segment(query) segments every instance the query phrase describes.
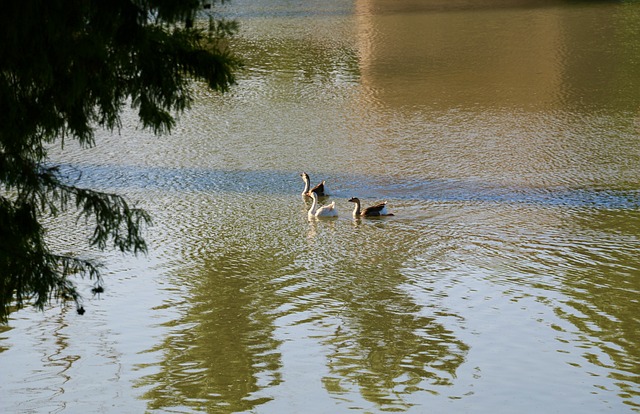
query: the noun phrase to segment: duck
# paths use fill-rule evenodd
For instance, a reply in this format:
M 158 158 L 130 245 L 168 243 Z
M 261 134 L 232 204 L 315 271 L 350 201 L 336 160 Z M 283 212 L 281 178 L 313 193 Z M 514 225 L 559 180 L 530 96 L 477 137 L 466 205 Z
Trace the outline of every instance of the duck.
M 318 196 L 316 192 L 312 191 L 311 190 L 310 194 L 313 200 L 312 205 L 308 212 L 309 219 L 314 218 L 337 217 L 338 213 L 335 203 L 335 201 L 328 205 L 322 206 L 318 206 Z
M 310 180 L 309 176 L 305 171 L 300 174 L 305 184 L 305 186 L 301 195 L 311 197 L 311 193 L 314 192 L 320 197 L 325 196 L 324 187 L 325 182 L 324 180 L 311 189 L 310 186 Z
M 366 208 L 363 210 L 361 210 L 361 203 L 360 199 L 356 197 L 352 197 L 347 201 L 355 203 L 355 207 L 353 211 L 353 217 L 368 217 L 389 216 L 393 216 L 394 214 L 388 212 L 387 207 L 387 201 Z

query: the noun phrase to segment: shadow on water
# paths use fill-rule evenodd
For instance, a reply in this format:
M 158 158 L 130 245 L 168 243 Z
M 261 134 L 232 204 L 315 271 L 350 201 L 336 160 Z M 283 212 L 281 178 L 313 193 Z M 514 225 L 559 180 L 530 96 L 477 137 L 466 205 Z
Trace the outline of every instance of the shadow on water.
M 453 180 L 406 180 L 390 177 L 382 177 L 330 174 L 325 176 L 332 197 L 358 197 L 370 199 L 406 199 L 432 201 L 518 203 L 581 208 L 634 209 L 640 208 L 640 189 L 624 189 L 616 190 L 591 187 L 570 188 L 565 186 L 550 188 L 531 188 L 502 186 L 484 182 Z M 149 167 L 72 165 L 60 166 L 61 173 L 68 181 L 80 186 L 105 189 L 148 190 L 168 190 L 267 194 L 291 194 L 293 188 L 303 188 L 298 172 L 258 171 L 232 171 L 183 168 L 178 169 Z
M 474 1 L 462 0 L 414 0 L 404 1 L 400 3 L 376 0 L 371 2 L 374 13 L 410 12 L 476 10 L 483 10 L 505 8 L 516 8 L 521 9 L 541 7 L 550 7 L 566 5 L 575 5 L 617 3 L 631 2 L 634 0 L 478 0 Z M 242 19 L 262 18 L 266 15 L 279 18 L 333 16 L 349 15 L 352 11 L 351 2 L 327 1 L 323 2 L 321 7 L 314 3 L 288 3 L 286 7 L 276 4 L 262 5 L 258 8 L 252 3 L 250 8 L 243 4 L 248 0 L 236 0 L 230 8 L 226 9 L 222 5 L 221 10 L 227 18 Z

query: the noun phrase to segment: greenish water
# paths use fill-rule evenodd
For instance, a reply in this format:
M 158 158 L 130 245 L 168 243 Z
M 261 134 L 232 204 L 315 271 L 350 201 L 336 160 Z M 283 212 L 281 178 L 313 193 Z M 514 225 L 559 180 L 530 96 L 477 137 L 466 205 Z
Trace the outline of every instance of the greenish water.
M 106 292 L 92 297 L 90 281 L 81 281 L 87 313 L 80 317 L 72 307 L 54 307 L 42 313 L 27 309 L 15 313 L 0 335 L 0 411 L 21 413 L 226 412 L 285 413 L 399 412 L 584 413 L 640 411 L 640 257 L 640 42 L 640 7 L 632 3 L 520 3 L 512 8 L 497 0 L 468 8 L 463 2 L 411 1 L 248 2 L 235 0 L 222 10 L 242 23 L 237 45 L 247 63 L 233 92 L 223 98 L 195 85 L 197 100 L 171 136 L 157 138 L 139 130 L 131 113 L 120 135 L 99 134 L 96 149 L 52 149 L 52 158 L 79 184 L 122 193 L 149 210 L 155 220 L 147 235 L 152 250 L 146 258 L 83 250 L 83 233 L 65 223 L 51 223 L 51 237 L 58 249 L 101 259 L 106 265 Z M 335 201 L 341 215 L 334 220 L 308 221 L 309 200 L 302 199 L 301 171 L 308 171 L 314 184 L 325 179 L 330 196 L 321 203 Z M 386 199 L 394 217 L 353 220 L 348 199 L 355 195 L 367 205 Z

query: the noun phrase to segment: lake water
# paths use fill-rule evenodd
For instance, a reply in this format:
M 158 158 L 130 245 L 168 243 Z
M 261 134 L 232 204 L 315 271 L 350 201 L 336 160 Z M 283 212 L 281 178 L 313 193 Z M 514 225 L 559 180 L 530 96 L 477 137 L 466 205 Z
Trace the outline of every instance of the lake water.
M 49 223 L 54 248 L 98 259 L 105 263 L 105 293 L 91 295 L 92 281 L 79 280 L 87 313 L 80 317 L 72 305 L 54 306 L 42 313 L 29 308 L 12 313 L 9 325 L 0 329 L 0 413 L 377 413 L 381 412 L 436 413 L 561 413 L 640 412 L 640 5 L 622 2 L 379 0 L 289 2 L 233 0 L 221 10 L 241 22 L 236 47 L 247 63 L 231 93 L 222 97 L 195 85 L 196 100 L 170 136 L 157 138 L 139 129 L 133 114 L 126 113 L 121 134 L 98 133 L 95 149 L 53 148 L 51 156 L 76 184 L 124 194 L 151 212 L 155 224 L 145 233 L 151 248 L 147 257 L 86 250 L 83 231 L 63 221 Z M 322 180 L 340 212 L 336 220 L 308 221 L 309 201 L 302 198 L 301 171 L 308 171 L 314 184 Z M 386 199 L 394 217 L 353 220 L 349 197 L 359 196 L 366 206 Z

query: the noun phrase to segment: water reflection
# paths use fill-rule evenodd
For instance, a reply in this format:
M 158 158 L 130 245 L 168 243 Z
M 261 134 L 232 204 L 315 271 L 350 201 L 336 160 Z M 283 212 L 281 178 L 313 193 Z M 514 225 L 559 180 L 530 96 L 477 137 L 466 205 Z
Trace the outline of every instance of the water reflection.
M 386 263 L 380 267 L 370 258 L 364 258 L 362 262 L 349 264 L 355 268 L 345 270 L 360 275 L 352 288 L 335 291 L 335 298 L 344 304 L 344 309 L 339 316 L 341 323 L 332 335 L 323 342 L 329 347 L 328 364 L 332 374 L 323 378 L 326 390 L 348 399 L 349 394 L 355 391 L 360 392 L 366 400 L 373 402 L 383 410 L 405 410 L 413 405 L 410 395 L 414 393 L 428 392 L 436 395 L 441 392 L 441 387 L 452 385 L 458 369 L 464 361 L 468 347 L 434 317 L 421 316 L 422 306 L 414 302 L 411 296 L 399 290 L 399 286 L 404 280 L 400 273 L 391 276 L 386 272 L 398 272 Z
M 568 8 L 552 8 L 550 2 L 494 2 L 508 7 L 483 13 L 468 6 L 475 4 L 484 9 L 493 2 L 457 2 L 460 7 L 456 12 L 455 2 L 404 2 L 356 1 L 359 62 L 363 85 L 374 94 L 374 101 L 393 108 L 414 108 L 421 105 L 430 108 L 454 108 L 463 103 L 464 107 L 522 108 L 530 110 L 576 109 L 585 107 L 624 110 L 639 107 L 640 99 L 637 94 L 640 50 L 636 41 L 639 16 L 637 7 L 606 3 Z M 529 3 L 544 7 L 521 8 L 522 3 Z M 594 39 L 607 39 L 600 43 Z
M 442 386 L 451 385 L 458 369 L 464 361 L 468 346 L 442 324 L 435 315 L 422 316 L 422 312 L 430 313 L 423 304 L 416 303 L 411 295 L 404 291 L 403 286 L 407 281 L 401 270 L 410 256 L 410 252 L 420 238 L 420 234 L 412 229 L 403 230 L 402 223 L 382 220 L 354 220 L 350 230 L 341 225 L 337 236 L 343 240 L 335 241 L 332 229 L 314 229 L 315 238 L 309 242 L 312 250 L 308 252 L 308 267 L 310 272 L 319 267 L 323 276 L 318 282 L 329 300 L 330 306 L 325 302 L 325 311 L 335 319 L 333 332 L 322 341 L 328 349 L 327 362 L 330 372 L 322 378 L 325 389 L 341 400 L 349 401 L 352 393 L 357 392 L 383 410 L 404 410 L 413 405 L 411 394 L 426 392 L 438 394 Z
M 639 361 L 636 309 L 638 302 L 640 262 L 637 253 L 640 242 L 638 235 L 639 216 L 637 210 L 600 209 L 582 208 L 572 210 L 561 206 L 540 208 L 524 205 L 501 205 L 485 209 L 473 204 L 458 207 L 453 214 L 458 226 L 451 227 L 450 217 L 438 216 L 431 218 L 431 234 L 424 238 L 434 244 L 430 248 L 422 250 L 410 264 L 408 275 L 414 275 L 413 288 L 426 285 L 425 275 L 433 274 L 444 281 L 435 283 L 454 304 L 455 313 L 466 316 L 468 328 L 491 332 L 499 337 L 487 336 L 490 343 L 504 340 L 510 355 L 526 356 L 511 347 L 519 341 L 509 333 L 528 321 L 512 315 L 489 320 L 486 316 L 479 318 L 479 326 L 473 320 L 475 315 L 491 303 L 496 312 L 505 313 L 515 304 L 528 311 L 520 316 L 537 318 L 529 340 L 539 343 L 530 352 L 553 338 L 556 342 L 552 349 L 564 355 L 560 362 L 587 372 L 592 379 L 593 395 L 612 393 L 618 394 L 626 406 L 637 407 L 639 381 L 634 373 Z M 479 277 L 491 287 L 480 287 L 473 281 Z M 548 340 L 539 339 L 545 329 L 550 330 Z M 469 345 L 477 351 L 479 342 L 477 338 Z M 537 360 L 543 366 L 549 361 Z
M 137 385 L 151 388 L 144 395 L 151 409 L 189 407 L 199 410 L 250 411 L 273 400 L 278 389 L 297 368 L 283 364 L 281 348 L 293 336 L 321 344 L 328 372 L 322 378 L 325 389 L 339 401 L 355 401 L 348 395 L 354 392 L 381 409 L 405 409 L 415 404 L 410 395 L 423 392 L 438 394 L 440 387 L 452 385 L 457 370 L 464 361 L 468 346 L 403 289 L 406 279 L 401 270 L 420 235 L 399 221 L 368 220 L 354 221 L 348 216 L 336 220 L 306 221 L 306 204 L 293 189 L 290 195 L 265 197 L 246 193 L 243 205 L 229 206 L 235 199 L 211 197 L 219 209 L 233 208 L 233 214 L 226 215 L 212 209 L 203 209 L 191 215 L 190 225 L 178 230 L 180 237 L 192 241 L 181 254 L 188 265 L 178 266 L 173 277 L 175 283 L 186 288 L 171 306 L 183 309 L 183 316 L 167 325 L 172 333 L 152 351 L 164 350 L 158 373 L 146 377 Z M 267 219 L 254 213 L 274 204 L 281 206 L 278 216 Z M 188 197 L 182 202 L 186 205 L 195 201 Z M 175 214 L 180 214 L 181 206 L 174 206 Z M 201 205 L 210 204 L 199 199 Z M 337 202 L 348 205 L 344 199 Z
M 247 211 L 236 211 L 229 217 L 218 216 L 216 211 L 204 209 L 191 216 L 190 226 L 180 230 L 181 236 L 193 241 L 181 254 L 188 266 L 179 266 L 173 276 L 174 282 L 187 288 L 182 294 L 184 304 L 179 299 L 171 306 L 183 306 L 185 316 L 170 323 L 171 333 L 156 349 L 166 351 L 159 373 L 144 378 L 138 386 L 150 385 L 152 389 L 144 395 L 151 409 L 190 407 L 199 411 L 215 412 L 221 410 L 228 412 L 248 411 L 272 398 L 260 393 L 262 389 L 276 386 L 281 382 L 280 373 L 281 363 L 278 348 L 280 343 L 273 334 L 279 301 L 268 281 L 286 273 L 292 264 L 292 258 L 260 237 L 245 220 L 255 217 Z M 222 210 L 226 206 L 217 199 L 201 200 L 203 207 L 216 202 Z M 250 210 L 259 206 L 253 200 L 246 205 Z
M 85 325 L 108 362 L 93 360 L 95 351 L 79 353 L 84 364 L 63 358 L 77 383 L 123 384 L 105 397 L 131 394 L 123 358 L 139 368 L 131 381 L 149 411 L 265 412 L 322 411 L 492 412 L 573 411 L 577 405 L 594 411 L 638 409 L 640 341 L 637 330 L 640 218 L 638 114 L 638 7 L 627 3 L 561 6 L 424 9 L 431 1 L 382 2 L 372 1 L 285 4 L 242 1 L 243 35 L 237 45 L 247 53 L 247 70 L 230 96 L 222 98 L 198 88 L 193 110 L 185 115 L 174 136 L 157 139 L 130 128 L 121 137 L 102 135 L 98 149 L 50 152 L 76 184 L 126 193 L 143 202 L 155 218 L 150 240 L 159 260 L 151 266 L 116 257 L 116 273 L 127 281 L 107 284 L 106 315 L 116 315 L 106 323 Z M 300 170 L 325 179 L 342 215 L 333 221 L 307 221 L 308 200 L 300 200 Z M 352 220 L 348 197 L 389 201 L 395 217 L 382 220 Z M 82 390 L 70 397 L 67 377 L 47 376 L 65 384 L 57 399 L 72 411 L 74 401 L 95 397 Z M 2 331 L 1 355 L 20 353 L 23 344 L 11 344 L 18 328 Z M 33 370 L 10 377 L 22 393 L 33 390 Z M 56 361 L 67 342 L 42 343 L 42 355 Z M 77 238 L 74 231 L 61 228 L 59 243 Z M 96 372 L 110 364 L 118 365 L 114 375 Z M 149 279 L 160 280 L 158 292 L 148 287 Z M 104 338 L 113 339 L 115 348 L 104 350 Z M 22 407 L 17 396 L 6 411 Z M 31 401 L 48 399 L 47 389 Z M 162 327 L 150 326 L 161 313 Z
M 640 404 L 634 403 L 639 394 L 640 378 L 634 373 L 640 364 L 640 334 L 638 330 L 638 318 L 635 310 L 638 306 L 640 259 L 637 252 L 640 247 L 640 211 L 631 212 L 610 210 L 591 211 L 573 222 L 570 230 L 580 236 L 571 239 L 571 247 L 560 254 L 565 262 L 563 291 L 568 298 L 556 308 L 557 313 L 572 324 L 584 346 L 584 357 L 589 363 L 606 368 L 629 405 L 640 409 Z
M 564 344 L 569 343 L 581 352 L 582 361 L 573 359 L 571 365 L 590 370 L 594 379 L 606 375 L 613 379 L 627 405 L 634 406 L 638 393 L 638 377 L 632 374 L 640 362 L 639 355 L 636 309 L 638 302 L 640 262 L 637 253 L 640 243 L 640 214 L 637 210 L 597 209 L 580 209 L 570 212 L 560 206 L 538 211 L 525 206 L 501 206 L 498 213 L 505 224 L 496 227 L 495 223 L 482 218 L 482 212 L 476 212 L 476 221 L 468 210 L 464 215 L 466 220 L 477 223 L 473 233 L 462 227 L 458 237 L 458 256 L 465 258 L 465 266 L 486 270 L 492 281 L 518 302 L 528 297 L 533 298 L 553 311 L 563 322 L 553 322 L 552 327 L 557 331 L 556 340 Z
M 274 316 L 265 312 L 263 291 L 256 295 L 254 284 L 255 272 L 278 272 L 269 259 L 274 252 L 262 248 L 260 254 L 256 256 L 240 251 L 206 257 L 202 273 L 176 275 L 191 285 L 188 314 L 181 319 L 172 323 L 172 332 L 158 348 L 166 351 L 161 372 L 144 379 L 144 384 L 153 385 L 153 389 L 144 395 L 152 409 L 187 406 L 197 410 L 214 412 L 216 408 L 231 412 L 246 411 L 270 399 L 256 394 L 259 390 L 277 385 L 280 381 L 280 356 L 277 350 L 279 342 L 272 337 L 274 321 Z

